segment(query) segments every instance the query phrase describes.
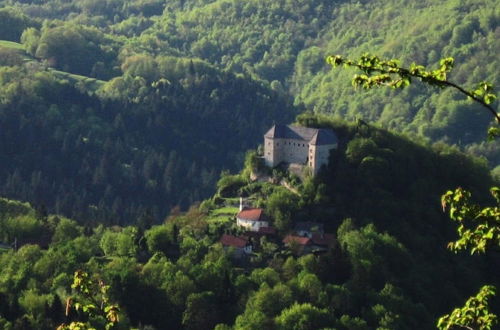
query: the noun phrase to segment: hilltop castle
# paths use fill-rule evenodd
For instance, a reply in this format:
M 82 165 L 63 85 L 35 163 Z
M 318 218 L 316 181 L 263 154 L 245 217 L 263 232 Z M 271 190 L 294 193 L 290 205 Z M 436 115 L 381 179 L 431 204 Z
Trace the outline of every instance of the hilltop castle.
M 336 149 L 338 145 L 338 141 L 337 137 L 333 131 L 329 129 L 320 129 L 286 125 L 274 125 L 264 136 L 264 157 L 266 165 L 273 168 L 282 162 L 290 164 L 297 164 L 311 168 L 313 175 L 317 174 L 321 166 L 328 164 L 329 153 L 331 149 Z

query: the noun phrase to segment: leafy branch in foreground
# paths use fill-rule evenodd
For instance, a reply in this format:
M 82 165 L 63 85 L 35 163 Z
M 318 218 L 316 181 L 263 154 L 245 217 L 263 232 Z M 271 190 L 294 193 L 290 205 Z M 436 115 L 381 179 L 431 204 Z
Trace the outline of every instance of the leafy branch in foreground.
M 438 322 L 437 327 L 442 330 L 455 329 L 463 328 L 464 329 L 482 329 L 487 330 L 492 329 L 497 322 L 497 317 L 488 311 L 488 299 L 495 294 L 495 288 L 492 286 L 483 286 L 475 297 L 470 297 L 462 308 L 455 308 L 451 314 L 441 317 Z
M 452 87 L 489 110 L 495 119 L 497 124 L 500 124 L 500 116 L 494 108 L 490 105 L 496 98 L 492 84 L 484 81 L 477 84 L 475 90 L 468 90 L 457 84 L 448 80 L 447 74 L 452 70 L 454 63 L 454 59 L 450 57 L 441 59 L 439 68 L 435 70 L 427 70 L 424 66 L 412 63 L 409 68 L 402 68 L 398 59 L 383 60 L 374 55 L 368 54 L 364 54 L 356 61 L 337 55 L 328 56 L 326 60 L 334 68 L 342 65 L 346 67 L 355 67 L 361 70 L 364 74 L 355 74 L 352 80 L 353 86 L 357 87 L 361 86 L 368 89 L 375 86 L 388 86 L 394 88 L 404 88 L 410 85 L 412 78 L 417 78 L 429 85 L 441 88 Z M 489 131 L 490 136 L 497 136 L 498 130 L 493 129 Z
M 90 319 L 100 319 L 105 321 L 104 329 L 112 329 L 119 321 L 119 306 L 110 303 L 108 292 L 109 286 L 104 284 L 102 280 L 95 281 L 89 274 L 80 270 L 75 272 L 72 287 L 79 296 L 80 300 L 72 297 L 67 299 L 66 306 L 66 316 L 69 316 L 72 307 L 77 311 L 81 311 Z M 67 325 L 63 324 L 56 329 L 60 330 L 89 330 L 95 328 L 88 322 L 82 322 L 74 321 Z
M 448 243 L 448 248 L 453 251 L 457 252 L 460 250 L 471 248 L 471 254 L 486 252 L 487 246 L 495 246 L 500 247 L 500 187 L 492 187 L 490 190 L 497 203 L 496 206 L 482 208 L 478 205 L 471 203 L 471 193 L 459 187 L 453 191 L 449 191 L 443 195 L 441 199 L 443 210 L 449 209 L 449 215 L 452 220 L 458 223 L 457 231 L 459 235 L 459 240 Z

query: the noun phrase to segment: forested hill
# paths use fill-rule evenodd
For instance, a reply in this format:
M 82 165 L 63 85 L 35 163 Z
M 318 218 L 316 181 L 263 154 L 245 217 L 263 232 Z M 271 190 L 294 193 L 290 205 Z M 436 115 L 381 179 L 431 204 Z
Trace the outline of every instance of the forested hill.
M 440 91 L 415 84 L 406 91 L 354 91 L 349 83 L 352 72 L 342 70 L 332 71 L 325 65 L 325 55 L 338 54 L 353 57 L 369 52 L 382 56 L 401 58 L 406 65 L 415 62 L 432 67 L 437 65 L 440 58 L 450 56 L 455 57 L 457 65 L 450 79 L 472 89 L 474 83 L 486 80 L 498 85 L 497 69 L 499 48 L 498 39 L 500 13 L 495 0 L 425 0 L 417 2 L 398 0 L 352 1 L 277 0 L 272 2 L 260 0 L 184 0 L 166 2 L 162 0 L 120 1 L 18 1 L 1 0 L 0 5 L 7 7 L 0 12 L 0 39 L 19 41 L 24 30 L 23 42 L 28 51 L 64 70 L 106 79 L 120 74 L 119 68 L 129 55 L 140 54 L 199 57 L 222 69 L 246 74 L 269 84 L 276 90 L 286 90 L 292 94 L 297 104 L 302 103 L 314 111 L 348 119 L 361 118 L 401 132 L 420 135 L 432 141 L 442 140 L 488 158 L 492 168 L 500 164 L 500 146 L 484 143 L 484 132 L 490 120 L 488 114 L 451 91 Z
M 140 123 L 149 128 L 161 119 L 156 112 L 141 109 L 163 108 L 162 102 L 172 102 L 169 106 L 186 109 L 177 123 L 177 114 L 159 125 L 169 125 L 173 141 L 187 132 L 185 124 L 194 125 L 200 146 L 214 130 L 196 125 L 238 121 L 241 126 L 221 125 L 236 134 L 223 142 L 239 145 L 237 153 L 258 142 L 259 130 L 273 121 L 285 122 L 293 116 L 287 92 L 296 104 L 317 112 L 347 119 L 361 118 L 397 131 L 420 136 L 431 141 L 444 141 L 488 158 L 491 169 L 500 164 L 500 144 L 484 142 L 486 128 L 491 119 L 488 113 L 448 90 L 439 91 L 415 84 L 405 91 L 380 90 L 356 91 L 351 88 L 349 70 L 331 70 L 325 65 L 324 56 L 337 53 L 354 57 L 366 51 L 432 66 L 443 56 L 454 56 L 458 65 L 450 78 L 466 86 L 485 79 L 497 84 L 499 10 L 494 0 L 458 0 L 409 2 L 403 0 L 345 1 L 280 0 L 271 2 L 260 0 L 181 0 L 177 1 L 147 0 L 24 1 L 0 0 L 0 39 L 21 42 L 26 53 L 20 56 L 0 42 L 0 65 L 27 66 L 26 70 L 44 71 L 46 67 L 110 82 L 103 87 L 99 82 L 66 78 L 76 85 L 70 93 L 79 93 L 91 103 L 82 107 L 103 110 L 73 113 L 71 126 L 85 112 L 85 118 L 117 117 L 116 128 L 122 122 L 134 124 L 125 127 L 123 141 L 135 127 L 138 137 Z M 186 205 L 204 195 L 205 181 L 212 181 L 221 167 L 234 168 L 237 157 L 227 154 L 226 163 L 217 168 L 206 164 L 216 151 L 202 147 L 183 148 L 170 156 L 170 149 L 162 156 L 166 159 L 177 158 L 196 173 L 206 169 L 210 179 L 183 184 L 191 179 L 186 168 L 179 176 L 182 187 L 196 187 L 166 203 Z M 13 105 L 24 97 L 17 93 L 23 84 L 15 80 L 27 79 L 15 69 L 4 69 L 3 92 L 17 97 L 1 99 L 3 111 L 14 111 L 21 116 L 31 108 Z M 46 108 L 55 105 L 64 116 L 73 101 L 66 100 L 68 106 L 57 106 L 64 98 L 45 91 L 38 93 L 35 102 Z M 31 180 L 32 172 L 23 173 L 4 173 L 4 186 L 18 186 L 14 182 Z M 104 204 L 92 197 L 86 205 L 115 205 L 114 210 L 123 210 L 123 198 L 109 197 Z M 2 189 L 9 196 L 32 199 L 35 195 L 29 188 Z M 160 176 L 145 174 L 139 184 L 158 189 Z M 78 195 L 83 196 L 88 189 L 70 182 L 60 193 L 83 189 Z M 194 114 L 195 109 L 215 115 L 209 120 Z M 96 172 L 98 160 L 93 160 L 84 173 Z M 35 58 L 41 65 L 28 66 L 24 61 Z M 115 196 L 113 189 L 101 188 L 100 193 Z M 105 169 L 108 160 L 93 152 Z M 34 81 L 46 73 L 31 74 L 25 76 Z M 147 120 L 137 120 L 131 113 L 149 116 Z M 60 189 L 48 182 L 53 196 Z M 100 87 L 100 93 L 90 96 L 84 95 Z M 254 117 L 244 124 L 247 118 L 238 114 L 244 113 Z M 164 197 L 155 190 L 152 194 L 163 201 Z M 262 119 L 261 126 L 252 126 L 255 120 Z M 61 205 L 79 205 L 68 200 Z M 88 132 L 80 132 L 85 142 L 87 138 Z M 123 159 L 123 164 L 133 164 L 130 159 Z M 32 129 L 27 136 L 39 136 Z M 87 162 L 74 161 L 80 166 L 86 166 Z M 158 134 L 150 128 L 146 134 Z M 123 143 L 128 148 L 141 148 Z M 152 163 L 165 164 L 169 161 L 158 161 Z M 226 110 L 236 117 L 227 117 Z M 245 134 L 253 133 L 251 141 Z M 23 157 L 32 160 L 27 152 Z M 104 149 L 106 139 L 101 138 Z
M 160 68 L 154 72 L 161 77 L 150 80 L 129 74 L 116 78 L 105 84 L 95 94 L 87 92 L 82 81 L 70 82 L 55 72 L 17 66 L 0 68 L 0 195 L 32 202 L 36 206 L 79 219 L 115 223 L 134 222 L 142 216 L 163 219 L 174 206 L 184 208 L 210 195 L 222 169 L 234 170 L 241 166 L 245 149 L 256 147 L 266 130 L 276 117 L 288 121 L 293 118 L 294 109 L 286 98 L 249 80 L 219 71 L 202 61 L 165 57 L 149 60 Z
M 146 219 L 130 226 L 81 225 L 67 218 L 34 210 L 28 204 L 0 198 L 0 288 L 0 327 L 7 329 L 54 329 L 60 324 L 75 321 L 87 322 L 94 328 L 104 328 L 105 319 L 98 308 L 76 312 L 77 303 L 89 301 L 89 297 L 100 302 L 105 291 L 102 310 L 108 304 L 119 305 L 117 329 L 264 329 L 293 330 L 340 329 L 433 329 L 438 317 L 460 305 L 486 283 L 498 286 L 499 252 L 493 247 L 486 256 L 472 256 L 467 252 L 455 254 L 446 249 L 447 242 L 456 239 L 456 227 L 441 208 L 438 196 L 447 189 L 461 186 L 473 192 L 474 200 L 484 205 L 493 205 L 486 192 L 492 182 L 485 164 L 445 145 L 425 147 L 406 138 L 369 125 L 358 125 L 311 115 L 300 115 L 297 122 L 314 127 L 334 128 L 339 138 L 339 148 L 331 154 L 329 165 L 315 177 L 305 175 L 302 181 L 288 173 L 263 168 L 255 151 L 247 154 L 244 169 L 236 175 L 224 174 L 218 182 L 216 195 L 184 213 L 174 212 L 165 223 L 151 226 Z M 271 225 L 277 229 L 276 234 L 262 235 L 246 232 L 236 224 L 237 202 L 242 194 L 252 206 L 261 207 Z M 312 220 L 316 228 L 323 227 L 329 239 L 322 249 L 308 251 L 295 244 L 284 244 L 283 238 L 294 231 L 296 224 Z M 220 238 L 230 236 L 237 240 L 251 235 L 252 253 L 245 256 Z M 83 281 L 73 281 L 73 274 L 90 274 L 83 284 L 88 286 L 89 292 L 74 289 Z M 252 171 L 271 174 L 274 180 L 251 181 Z M 498 310 L 499 300 L 495 297 L 489 301 L 491 311 Z M 288 182 L 288 188 L 276 183 L 281 180 Z M 19 250 L 8 247 L 15 241 Z

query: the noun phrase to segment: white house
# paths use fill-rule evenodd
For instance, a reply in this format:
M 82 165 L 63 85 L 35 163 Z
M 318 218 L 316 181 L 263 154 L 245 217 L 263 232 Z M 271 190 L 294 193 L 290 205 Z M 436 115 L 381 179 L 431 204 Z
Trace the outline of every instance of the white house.
M 245 228 L 250 231 L 258 232 L 261 228 L 265 227 L 269 227 L 269 222 L 267 218 L 264 214 L 263 209 L 259 208 L 250 208 L 246 207 L 239 212 L 236 217 L 237 221 L 237 225 Z

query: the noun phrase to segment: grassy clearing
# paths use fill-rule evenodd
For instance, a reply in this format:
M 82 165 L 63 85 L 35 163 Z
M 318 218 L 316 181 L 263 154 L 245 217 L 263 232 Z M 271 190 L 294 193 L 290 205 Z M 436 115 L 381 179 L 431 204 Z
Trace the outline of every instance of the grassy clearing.
M 239 203 L 240 199 L 239 197 L 229 197 L 231 198 L 227 198 L 223 199 L 228 203 L 232 203 L 235 204 Z
M 224 207 L 212 211 L 211 214 L 212 215 L 228 215 L 232 216 L 239 212 L 239 208 L 235 207 Z
M 79 82 L 83 83 L 87 89 L 95 91 L 100 88 L 105 82 L 104 81 L 89 77 L 70 73 L 62 71 L 57 70 L 52 68 L 49 68 L 50 71 L 61 78 L 66 79 L 74 83 Z M 0 47 L 18 50 L 23 55 L 25 62 L 36 61 L 37 60 L 28 55 L 24 50 L 22 44 L 14 42 L 4 40 L 0 40 Z
M 72 82 L 82 82 L 89 90 L 93 90 L 94 91 L 98 89 L 104 84 L 105 84 L 105 81 L 104 81 L 89 77 L 70 73 L 53 69 L 50 69 L 53 73 L 60 77 L 68 80 Z
M 0 40 L 0 47 L 2 47 L 19 50 L 23 50 L 23 48 L 22 44 L 10 41 L 2 40 Z
M 221 224 L 222 223 L 227 223 L 235 221 L 233 220 L 235 219 L 231 216 L 225 215 L 221 216 L 210 216 L 207 218 L 207 222 L 212 223 L 217 223 Z
M 207 220 L 210 222 L 215 223 L 223 223 L 230 222 L 234 220 L 234 217 L 239 210 L 239 208 L 233 207 L 224 207 L 211 211 L 210 215 L 209 215 Z

